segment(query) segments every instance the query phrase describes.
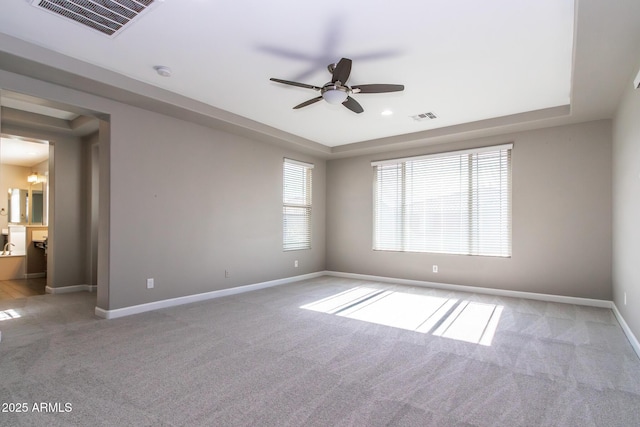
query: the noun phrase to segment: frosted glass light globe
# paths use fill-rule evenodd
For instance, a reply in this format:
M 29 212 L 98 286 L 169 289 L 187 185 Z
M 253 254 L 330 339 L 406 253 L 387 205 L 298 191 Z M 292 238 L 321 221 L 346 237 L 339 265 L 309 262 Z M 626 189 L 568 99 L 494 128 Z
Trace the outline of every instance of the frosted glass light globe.
M 322 94 L 323 98 L 329 103 L 334 105 L 341 104 L 347 99 L 348 95 L 345 91 L 335 89 L 331 89 L 326 91 Z

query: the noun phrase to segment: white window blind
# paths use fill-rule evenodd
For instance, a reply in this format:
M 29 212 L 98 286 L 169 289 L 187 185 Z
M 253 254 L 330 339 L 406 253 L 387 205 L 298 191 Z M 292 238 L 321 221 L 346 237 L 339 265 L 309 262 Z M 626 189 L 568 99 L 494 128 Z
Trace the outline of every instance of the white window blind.
M 374 250 L 442 253 L 507 257 L 511 256 L 511 144 L 409 158 L 374 162 Z
M 312 175 L 313 165 L 285 158 L 283 165 L 283 250 L 298 250 L 311 248 L 311 222 L 312 200 Z

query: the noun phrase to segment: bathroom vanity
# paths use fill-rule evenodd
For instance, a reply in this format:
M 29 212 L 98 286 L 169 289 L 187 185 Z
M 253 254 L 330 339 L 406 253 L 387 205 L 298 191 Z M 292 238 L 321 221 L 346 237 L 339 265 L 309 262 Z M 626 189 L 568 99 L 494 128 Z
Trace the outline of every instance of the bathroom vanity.
M 2 246 L 0 252 L 0 280 L 20 279 L 46 276 L 47 264 L 45 248 L 39 247 L 46 244 L 48 229 L 46 226 L 30 225 L 13 225 L 9 224 L 7 231 L 6 241 Z

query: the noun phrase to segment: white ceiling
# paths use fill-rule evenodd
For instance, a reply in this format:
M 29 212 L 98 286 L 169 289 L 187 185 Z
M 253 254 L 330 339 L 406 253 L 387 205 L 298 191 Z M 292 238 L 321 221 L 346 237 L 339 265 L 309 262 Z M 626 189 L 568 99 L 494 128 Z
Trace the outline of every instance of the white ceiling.
M 623 85 L 638 62 L 640 2 L 633 0 L 606 2 L 599 0 L 453 0 L 348 1 L 327 0 L 313 4 L 290 0 L 274 0 L 269 2 L 208 0 L 156 0 L 156 5 L 116 36 L 109 37 L 35 7 L 25 0 L 0 1 L 0 32 L 7 35 L 207 105 L 257 123 L 291 136 L 333 147 L 333 152 L 378 141 L 407 141 L 444 133 L 479 122 L 478 127 L 517 125 L 526 122 L 535 127 L 561 116 L 576 121 L 611 117 Z M 350 85 L 374 83 L 405 84 L 404 93 L 353 95 L 366 111 L 358 115 L 342 107 L 320 102 L 296 111 L 292 107 L 319 94 L 311 90 L 269 82 L 270 76 L 320 86 L 331 79 L 326 67 L 342 57 L 353 59 Z M 174 74 L 169 78 L 159 76 L 152 68 L 157 65 L 169 66 Z M 429 121 L 414 121 L 411 116 L 433 111 L 439 118 Z M 71 71 L 81 74 L 93 70 L 88 67 Z M 387 108 L 394 113 L 386 117 L 380 114 Z
M 0 137 L 0 164 L 28 167 L 31 167 L 49 159 L 49 144 L 45 141 L 35 142 L 18 138 Z

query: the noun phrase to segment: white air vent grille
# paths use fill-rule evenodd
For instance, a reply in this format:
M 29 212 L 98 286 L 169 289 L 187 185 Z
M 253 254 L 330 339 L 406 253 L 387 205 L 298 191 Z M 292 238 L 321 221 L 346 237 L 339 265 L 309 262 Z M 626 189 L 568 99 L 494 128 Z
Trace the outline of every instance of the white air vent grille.
M 32 0 L 31 4 L 35 6 L 57 14 L 110 36 L 114 35 L 146 9 L 153 4 L 155 0 Z
M 410 117 L 414 119 L 414 120 L 419 121 L 430 120 L 435 119 L 438 117 L 432 112 L 426 112 L 428 113 L 423 113 L 416 115 Z

